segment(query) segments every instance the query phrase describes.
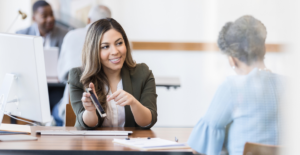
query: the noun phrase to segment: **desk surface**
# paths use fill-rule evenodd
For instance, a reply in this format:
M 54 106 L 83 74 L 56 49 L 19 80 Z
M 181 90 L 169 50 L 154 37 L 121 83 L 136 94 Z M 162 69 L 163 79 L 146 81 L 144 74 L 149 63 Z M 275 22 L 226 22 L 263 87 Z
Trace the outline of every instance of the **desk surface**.
M 38 137 L 38 141 L 28 141 L 6 142 L 0 142 L 0 153 L 2 149 L 3 150 L 76 150 L 109 151 L 138 151 L 140 150 L 130 148 L 119 144 L 112 143 L 113 137 L 89 136 L 46 136 L 36 135 L 35 130 L 61 130 L 65 129 L 70 130 L 76 130 L 76 127 L 31 127 L 32 132 L 31 135 Z M 145 130 L 134 128 L 99 128 L 99 130 L 124 130 L 133 131 L 133 135 L 128 136 L 133 138 L 138 137 L 152 137 L 150 138 L 158 137 L 164 139 L 171 140 L 175 140 L 175 136 L 178 138 L 179 142 L 187 142 L 189 136 L 193 128 L 154 128 L 150 130 Z M 191 152 L 191 149 L 179 149 L 175 150 L 161 150 L 159 151 L 176 152 Z

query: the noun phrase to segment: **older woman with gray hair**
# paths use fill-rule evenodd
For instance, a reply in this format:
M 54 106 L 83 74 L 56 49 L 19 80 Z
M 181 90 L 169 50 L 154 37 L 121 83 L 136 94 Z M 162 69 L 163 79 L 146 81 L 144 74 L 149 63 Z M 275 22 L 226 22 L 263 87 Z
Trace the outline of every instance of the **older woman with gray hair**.
M 207 112 L 195 126 L 190 136 L 188 143 L 194 150 L 200 153 L 210 155 L 216 155 L 220 154 L 223 146 L 225 146 L 230 155 L 239 155 L 243 154 L 244 146 L 246 142 L 250 142 L 268 144 L 274 145 L 278 144 L 278 106 L 280 99 L 280 90 L 282 90 L 281 82 L 281 76 L 273 73 L 267 69 L 264 63 L 266 32 L 265 26 L 258 20 L 251 16 L 244 16 L 233 22 L 229 22 L 223 27 L 219 35 L 218 44 L 222 52 L 228 56 L 230 65 L 238 75 L 228 77 L 219 88 L 215 95 Z

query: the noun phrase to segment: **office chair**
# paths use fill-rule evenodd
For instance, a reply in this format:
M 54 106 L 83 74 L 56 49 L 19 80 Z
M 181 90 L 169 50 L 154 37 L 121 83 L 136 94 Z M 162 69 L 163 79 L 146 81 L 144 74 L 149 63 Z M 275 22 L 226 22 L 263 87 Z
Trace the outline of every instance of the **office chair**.
M 245 145 L 243 155 L 275 155 L 279 154 L 279 147 L 277 146 L 261 144 L 255 143 L 251 143 L 247 142 Z

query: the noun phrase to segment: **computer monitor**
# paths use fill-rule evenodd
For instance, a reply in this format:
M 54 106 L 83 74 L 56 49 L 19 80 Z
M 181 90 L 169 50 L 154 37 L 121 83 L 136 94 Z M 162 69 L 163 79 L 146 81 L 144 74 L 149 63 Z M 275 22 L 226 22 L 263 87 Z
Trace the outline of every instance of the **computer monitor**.
M 12 115 L 20 117 L 38 122 L 47 122 L 51 121 L 50 107 L 48 94 L 47 81 L 45 69 L 44 53 L 43 48 L 43 41 L 41 37 L 25 35 L 10 34 L 4 33 L 0 33 L 0 94 L 2 90 L 2 101 L 4 101 L 5 94 L 7 96 L 5 112 Z M 5 87 L 9 90 L 9 86 L 2 86 L 5 77 L 11 80 L 12 73 L 14 78 L 12 84 L 11 88 L 8 95 L 4 87 Z M 0 125 L 2 120 L 0 115 Z M 9 74 L 11 76 L 6 76 Z

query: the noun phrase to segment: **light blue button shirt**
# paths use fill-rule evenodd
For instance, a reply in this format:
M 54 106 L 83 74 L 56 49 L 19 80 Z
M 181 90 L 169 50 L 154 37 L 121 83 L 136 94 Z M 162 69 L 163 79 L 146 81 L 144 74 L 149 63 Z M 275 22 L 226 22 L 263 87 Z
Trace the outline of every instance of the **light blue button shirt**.
M 34 22 L 33 26 L 35 30 L 36 36 L 41 36 L 42 38 L 43 40 L 43 46 L 47 48 L 51 47 L 50 46 L 50 41 L 51 39 L 50 38 L 51 32 L 49 32 L 44 36 L 42 36 L 40 34 L 40 32 L 37 24 L 35 23 Z
M 208 110 L 203 118 L 201 118 L 194 128 L 188 141 L 188 145 L 198 152 L 209 155 L 219 155 L 222 149 L 224 143 L 230 155 L 242 155 L 245 143 L 250 142 L 275 145 L 278 144 L 278 129 L 279 125 L 278 112 L 278 106 L 282 89 L 281 81 L 282 77 L 268 71 L 253 69 L 248 75 L 228 77 L 225 81 L 219 88 L 214 97 Z M 228 129 L 228 133 L 226 133 L 226 126 Z M 228 136 L 227 140 L 225 140 L 225 136 Z

